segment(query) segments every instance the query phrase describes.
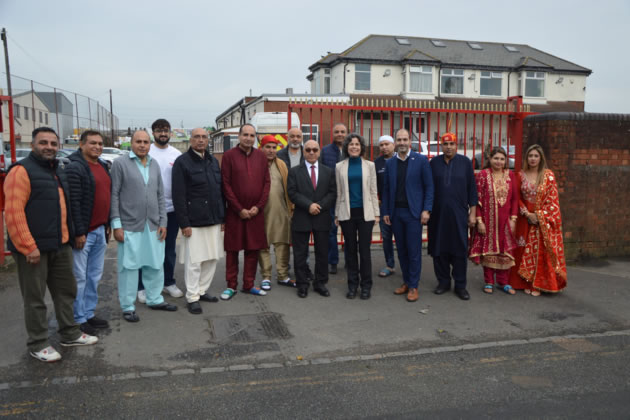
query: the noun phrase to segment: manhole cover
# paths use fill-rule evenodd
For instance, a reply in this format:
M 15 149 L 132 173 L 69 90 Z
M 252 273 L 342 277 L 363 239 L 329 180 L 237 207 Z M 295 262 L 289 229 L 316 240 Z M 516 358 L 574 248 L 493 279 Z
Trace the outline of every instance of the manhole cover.
M 246 343 L 276 339 L 289 339 L 291 336 L 280 314 L 274 313 L 263 313 L 265 314 L 245 315 L 215 318 L 209 321 L 213 337 L 211 341 L 239 343 Z

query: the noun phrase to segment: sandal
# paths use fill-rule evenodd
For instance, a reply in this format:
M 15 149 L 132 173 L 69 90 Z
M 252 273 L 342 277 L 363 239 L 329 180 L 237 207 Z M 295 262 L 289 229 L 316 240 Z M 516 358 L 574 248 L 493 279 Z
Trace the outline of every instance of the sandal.
M 255 287 L 250 288 L 252 289 L 246 290 L 242 289 L 241 291 L 245 293 L 248 293 L 254 295 L 261 296 L 265 296 L 267 293 L 259 288 Z
M 506 285 L 502 287 L 502 290 L 506 293 L 511 295 L 515 295 L 516 294 L 516 290 L 510 285 Z
M 283 281 L 279 280 L 278 279 L 277 284 L 288 287 L 292 287 L 293 288 L 297 287 L 297 286 L 295 281 L 290 279 L 291 278 L 288 278 Z
M 395 270 L 391 268 L 387 267 L 386 267 L 379 272 L 379 277 L 387 277 L 392 275 L 395 274 Z
M 531 295 L 532 293 L 533 292 L 529 289 L 524 289 L 524 293 L 527 295 Z
M 532 290 L 531 292 L 531 296 L 536 297 L 540 296 L 541 294 L 541 292 L 537 290 Z
M 123 317 L 126 321 L 134 323 L 137 322 L 139 322 L 140 318 L 138 316 L 135 311 L 127 311 L 123 312 Z
M 262 280 L 261 285 L 262 290 L 269 291 L 267 290 L 271 290 L 271 281 L 266 279 L 264 280 Z
M 483 291 L 488 294 L 492 294 L 493 292 L 494 286 L 491 284 L 486 284 L 484 287 Z
M 230 288 L 226 288 L 228 289 L 224 290 L 220 297 L 223 300 L 229 300 L 238 292 L 235 290 Z

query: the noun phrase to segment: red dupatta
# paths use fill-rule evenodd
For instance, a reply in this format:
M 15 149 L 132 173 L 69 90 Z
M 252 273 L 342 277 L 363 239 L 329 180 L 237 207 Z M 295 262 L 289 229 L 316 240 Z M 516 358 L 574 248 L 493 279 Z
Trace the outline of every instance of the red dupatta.
M 538 225 L 530 227 L 518 274 L 526 281 L 532 283 L 535 288 L 543 291 L 556 292 L 566 287 L 567 276 L 562 233 L 562 225 L 557 186 L 553 172 L 549 170 L 545 170 L 542 182 L 537 191 L 535 207 L 534 211 L 538 220 Z M 544 264 L 542 260 L 548 259 L 549 264 Z

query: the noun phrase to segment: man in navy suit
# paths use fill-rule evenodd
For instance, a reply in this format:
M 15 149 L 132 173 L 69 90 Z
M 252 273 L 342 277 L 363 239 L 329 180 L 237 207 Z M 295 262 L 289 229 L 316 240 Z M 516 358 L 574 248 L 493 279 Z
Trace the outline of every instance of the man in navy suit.
M 318 161 L 320 154 L 319 144 L 313 140 L 308 140 L 304 146 L 305 162 L 295 167 L 291 168 L 288 174 L 287 189 L 289 199 L 296 205 L 291 222 L 291 232 L 293 247 L 297 289 L 297 293 L 300 298 L 307 298 L 309 284 L 307 258 L 309 237 L 312 231 L 314 241 L 315 261 L 315 277 L 313 281 L 313 289 L 322 296 L 326 297 L 331 296 L 326 286 L 328 279 L 327 262 L 329 229 L 331 224 L 331 210 L 334 206 L 336 195 L 336 189 L 335 172 Z
M 418 286 L 421 270 L 422 233 L 424 225 L 428 223 L 433 203 L 434 189 L 431 170 L 427 157 L 411 150 L 410 133 L 404 129 L 399 129 L 396 134 L 395 139 L 397 150 L 397 156 L 386 162 L 383 197 L 383 219 L 386 224 L 391 225 L 396 241 L 399 260 L 403 276 L 404 284 L 395 290 L 395 294 L 407 294 L 407 301 L 414 302 L 418 300 Z

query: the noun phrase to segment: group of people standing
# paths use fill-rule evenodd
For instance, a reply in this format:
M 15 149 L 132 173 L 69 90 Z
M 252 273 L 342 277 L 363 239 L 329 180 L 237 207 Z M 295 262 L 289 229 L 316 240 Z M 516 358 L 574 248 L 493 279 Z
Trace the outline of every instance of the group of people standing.
M 334 124 L 332 143 L 323 148 L 313 139 L 303 143 L 303 132 L 294 126 L 287 134 L 288 146 L 279 150 L 279 140 L 273 135 L 264 136 L 256 149 L 257 133 L 250 123 L 240 127 L 237 146 L 224 153 L 221 164 L 208 151 L 209 134 L 202 128 L 192 129 L 188 151 L 181 153 L 168 144 L 171 127 L 167 120 L 157 119 L 152 126 L 154 143 L 145 129 L 133 133 L 130 153 L 115 160 L 110 170 L 101 159 L 103 136 L 91 129 L 81 134 L 79 149 L 70 156 L 71 163 L 63 169 L 55 157 L 60 143 L 55 131 L 44 126 L 33 131 L 32 153 L 11 167 L 4 185 L 9 246 L 17 263 L 30 355 L 48 363 L 62 357 L 49 343 L 44 298 L 47 287 L 53 299 L 63 347 L 97 343 L 96 329 L 109 327 L 109 322 L 94 315 L 107 245 L 112 233 L 117 243 L 118 296 L 124 320 L 137 323 L 136 300 L 154 310 L 176 311 L 178 307 L 163 300 L 162 292 L 176 298 L 184 296 L 173 276 L 176 256 L 184 266 L 187 309 L 192 314 L 202 314 L 201 302 L 219 302 L 208 293 L 220 257 L 226 256 L 226 288 L 219 297 L 229 301 L 238 292 L 239 252 L 244 251 L 241 292 L 263 297 L 272 287 L 271 245 L 274 249 L 278 285 L 295 288 L 299 298 L 307 298 L 310 285 L 322 297 L 329 297 L 328 277 L 336 273 L 339 260 L 337 228 L 342 227 L 349 299 L 370 299 L 372 290 L 371 246 L 374 224 L 380 224 L 386 267 L 378 273 L 383 278 L 395 274 L 394 237 L 404 283 L 393 292 L 411 302 L 417 301 L 421 267 L 423 225 L 428 225 L 429 249 L 438 283 L 434 291 L 438 296 L 452 289 L 460 299 L 469 300 L 466 277 L 467 258 L 484 267 L 485 293 L 492 293 L 496 284 L 511 295 L 519 288 L 534 296 L 564 289 L 566 281 L 558 192 L 553 173 L 547 167 L 542 147 L 535 145 L 526 150 L 523 171 L 515 175 L 506 168 L 507 155 L 499 146 L 489 152 L 489 166 L 475 176 L 470 159 L 457 153 L 457 137 L 451 132 L 441 136 L 442 154 L 430 159 L 412 150 L 409 132 L 403 129 L 379 139 L 380 156 L 374 163 L 364 158 L 367 146 L 361 135 L 349 132 L 344 124 Z M 314 271 L 309 267 L 309 238 L 314 242 Z M 290 244 L 293 248 L 295 280 L 289 276 Z M 259 288 L 254 284 L 258 264 L 263 277 Z M 182 233 L 178 252 L 176 237 Z

